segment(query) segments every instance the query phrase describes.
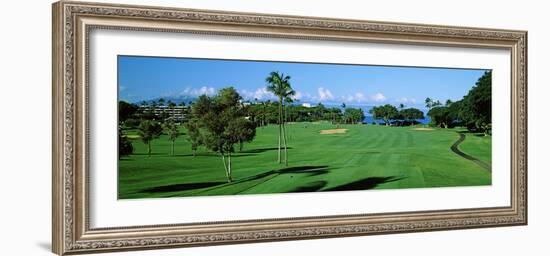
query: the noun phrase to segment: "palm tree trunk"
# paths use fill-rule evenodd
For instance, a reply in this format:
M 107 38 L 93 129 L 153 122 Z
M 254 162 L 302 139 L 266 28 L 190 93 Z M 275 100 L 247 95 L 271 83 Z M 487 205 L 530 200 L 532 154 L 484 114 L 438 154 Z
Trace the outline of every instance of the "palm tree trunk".
M 281 109 L 282 104 L 282 100 L 280 97 L 279 115 L 279 128 L 278 145 L 278 162 L 280 165 L 281 161 L 281 144 L 282 126 L 282 107 Z
M 288 161 L 287 144 L 287 140 L 285 124 L 283 122 L 283 132 L 284 148 L 284 152 L 285 166 L 288 166 Z
M 232 182 L 232 177 L 231 162 L 231 152 L 229 152 L 228 155 L 228 178 L 229 182 Z
M 288 166 L 287 149 L 287 137 L 286 132 L 285 121 L 283 118 L 282 129 L 283 134 L 284 152 L 285 166 Z M 282 107 L 283 111 L 283 114 L 286 118 L 286 110 L 283 105 Z

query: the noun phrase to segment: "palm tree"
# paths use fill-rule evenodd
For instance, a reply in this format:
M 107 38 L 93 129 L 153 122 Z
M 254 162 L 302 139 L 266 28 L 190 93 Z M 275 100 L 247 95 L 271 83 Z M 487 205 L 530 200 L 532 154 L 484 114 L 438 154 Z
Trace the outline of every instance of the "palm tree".
M 267 90 L 271 92 L 278 97 L 279 103 L 279 115 L 278 119 L 279 127 L 278 152 L 278 162 L 281 163 L 281 137 L 283 137 L 284 149 L 285 165 L 288 165 L 287 151 L 286 134 L 284 123 L 284 101 L 294 95 L 295 95 L 295 91 L 292 88 L 289 81 L 290 77 L 278 72 L 271 72 L 269 76 L 265 79 L 268 84 Z
M 342 112 L 345 112 L 346 106 L 346 104 L 344 103 L 341 104 Z M 345 115 L 342 117 L 344 124 L 347 122 Z
M 433 100 L 431 98 L 427 97 L 425 100 L 426 107 L 429 109 L 431 109 L 431 108 L 433 105 Z

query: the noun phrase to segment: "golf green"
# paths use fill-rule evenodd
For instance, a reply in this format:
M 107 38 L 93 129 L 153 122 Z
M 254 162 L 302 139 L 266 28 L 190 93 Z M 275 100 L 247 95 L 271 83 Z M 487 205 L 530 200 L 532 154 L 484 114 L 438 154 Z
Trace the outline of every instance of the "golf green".
M 175 156 L 170 156 L 171 143 L 166 135 L 152 141 L 152 156 L 147 156 L 147 147 L 132 130 L 125 131 L 131 138 L 135 154 L 119 159 L 119 199 L 219 195 L 355 190 L 491 185 L 491 136 L 480 136 L 464 132 L 464 140 L 457 145 L 458 153 L 451 150 L 451 146 L 457 142 L 463 129 L 426 129 L 411 127 L 389 127 L 377 125 L 335 125 L 323 123 L 287 123 L 288 151 L 288 166 L 277 163 L 278 126 L 274 125 L 257 128 L 257 135 L 253 142 L 245 145 L 242 151 L 237 148 L 232 157 L 233 182 L 227 182 L 221 156 L 201 147 L 194 157 L 183 128 L 175 143 Z

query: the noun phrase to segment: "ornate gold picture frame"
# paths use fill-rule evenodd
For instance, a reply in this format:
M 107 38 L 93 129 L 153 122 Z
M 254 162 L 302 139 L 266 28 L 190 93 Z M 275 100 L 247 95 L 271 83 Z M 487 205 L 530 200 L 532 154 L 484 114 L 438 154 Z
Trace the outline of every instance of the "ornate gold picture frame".
M 302 239 L 460 229 L 518 225 L 527 225 L 527 32 L 496 29 L 473 28 L 306 17 L 138 6 L 103 4 L 63 1 L 53 4 L 53 161 L 52 165 L 53 171 L 53 251 L 59 255 L 78 253 L 209 245 Z M 510 120 L 510 205 L 478 208 L 373 213 L 225 221 L 100 228 L 90 227 L 89 133 L 90 129 L 89 106 L 89 59 L 90 32 L 98 29 L 158 32 L 159 38 L 165 33 L 186 33 L 251 37 L 272 38 L 408 45 L 458 47 L 509 50 L 511 54 L 510 67 Z

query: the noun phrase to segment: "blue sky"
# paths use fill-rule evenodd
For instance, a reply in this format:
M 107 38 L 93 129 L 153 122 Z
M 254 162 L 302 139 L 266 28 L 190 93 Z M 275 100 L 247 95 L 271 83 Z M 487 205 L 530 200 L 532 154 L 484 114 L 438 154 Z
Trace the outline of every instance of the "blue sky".
M 295 91 L 297 102 L 315 104 L 321 102 L 326 105 L 341 104 L 370 106 L 390 103 L 395 105 L 402 103 L 411 107 L 422 107 L 426 96 L 443 102 L 448 99 L 459 100 L 468 92 L 485 70 L 431 68 L 351 65 L 296 63 L 256 61 L 222 60 L 178 58 L 141 57 L 133 56 L 118 56 L 119 99 L 134 102 L 159 98 L 197 97 L 202 94 L 213 95 L 219 89 L 230 86 L 234 86 L 245 100 L 257 99 L 261 101 L 276 99 L 271 93 L 267 92 L 265 79 L 271 71 L 278 71 L 291 76 L 290 82 Z

